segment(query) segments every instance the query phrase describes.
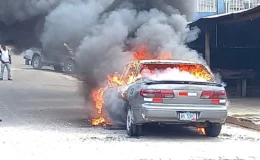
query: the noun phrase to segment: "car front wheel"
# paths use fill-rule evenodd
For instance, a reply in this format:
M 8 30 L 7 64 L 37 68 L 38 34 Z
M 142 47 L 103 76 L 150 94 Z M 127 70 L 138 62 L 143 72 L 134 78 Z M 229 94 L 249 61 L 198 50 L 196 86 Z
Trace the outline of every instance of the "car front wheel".
M 131 137 L 137 137 L 141 135 L 142 133 L 142 127 L 141 125 L 137 125 L 133 123 L 131 110 L 130 107 L 129 107 L 127 111 L 126 127 L 127 134 Z
M 64 64 L 64 66 L 65 72 L 69 74 L 73 74 L 75 72 L 76 66 L 74 61 L 72 60 L 67 60 Z
M 208 137 L 218 137 L 221 132 L 222 126 L 222 124 L 208 124 L 210 125 L 205 128 L 205 132 Z
M 34 56 L 32 60 L 32 65 L 34 69 L 41 69 L 42 68 L 42 64 L 41 57 L 39 56 Z

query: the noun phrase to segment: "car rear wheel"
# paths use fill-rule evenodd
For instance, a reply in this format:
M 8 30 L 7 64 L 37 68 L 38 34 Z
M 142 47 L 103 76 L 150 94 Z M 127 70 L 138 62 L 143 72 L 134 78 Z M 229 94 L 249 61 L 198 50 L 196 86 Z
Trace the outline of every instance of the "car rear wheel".
M 54 65 L 54 70 L 58 72 L 61 72 L 63 69 L 64 68 L 60 65 Z
M 64 66 L 65 72 L 69 74 L 73 74 L 75 71 L 76 66 L 74 61 L 72 60 L 67 60 L 64 64 Z
M 211 124 L 205 128 L 205 132 L 208 137 L 218 137 L 221 132 L 222 126 L 222 124 Z
M 126 127 L 127 134 L 131 137 L 137 137 L 141 135 L 142 133 L 142 127 L 141 125 L 137 125 L 133 123 L 131 110 L 130 107 L 129 107 L 127 111 L 127 114 Z
M 42 64 L 41 57 L 37 55 L 38 56 L 34 56 L 32 60 L 32 65 L 34 69 L 41 69 L 43 65 Z

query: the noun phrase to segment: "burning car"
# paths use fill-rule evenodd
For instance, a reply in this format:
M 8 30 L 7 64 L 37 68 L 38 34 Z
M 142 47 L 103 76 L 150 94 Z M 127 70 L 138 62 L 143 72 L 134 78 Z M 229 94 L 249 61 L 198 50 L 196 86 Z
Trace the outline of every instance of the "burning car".
M 188 61 L 172 60 L 139 60 L 129 63 L 120 77 L 118 75 L 111 77 L 109 88 L 103 88 L 97 91 L 101 96 L 98 98 L 106 97 L 99 104 L 99 110 L 107 113 L 113 122 L 122 121 L 126 126 L 126 131 L 129 136 L 140 136 L 142 129 L 142 125 L 147 123 L 178 124 L 205 128 L 205 135 L 212 137 L 216 137 L 220 134 L 222 126 L 227 116 L 227 101 L 226 92 L 224 86 L 217 83 L 215 78 L 209 67 L 201 63 L 197 63 Z M 98 124 L 105 121 L 105 118 L 101 117 L 101 118 L 93 120 L 93 124 Z M 96 97 L 96 102 L 99 100 Z M 114 100 L 110 101 L 112 97 Z M 115 108 L 112 106 L 118 106 Z M 121 100 L 116 100 L 118 98 Z

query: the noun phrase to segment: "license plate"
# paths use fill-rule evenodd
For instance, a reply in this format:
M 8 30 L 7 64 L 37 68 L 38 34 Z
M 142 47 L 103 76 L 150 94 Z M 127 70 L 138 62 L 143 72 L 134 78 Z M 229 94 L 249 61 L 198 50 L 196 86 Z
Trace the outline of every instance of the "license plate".
M 197 119 L 197 114 L 195 113 L 188 112 L 184 112 L 179 114 L 179 119 L 183 121 L 196 121 Z

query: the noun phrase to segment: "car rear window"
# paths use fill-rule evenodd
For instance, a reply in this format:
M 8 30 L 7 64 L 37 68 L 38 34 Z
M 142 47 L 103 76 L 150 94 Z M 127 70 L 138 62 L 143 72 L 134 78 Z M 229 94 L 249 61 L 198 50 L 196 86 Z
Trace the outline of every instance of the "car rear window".
M 214 78 L 210 73 L 203 65 L 197 64 L 143 64 L 141 67 L 140 73 L 142 77 L 146 77 L 157 80 L 167 80 L 186 81 L 204 81 L 208 82 L 210 81 L 214 81 L 213 78 Z

